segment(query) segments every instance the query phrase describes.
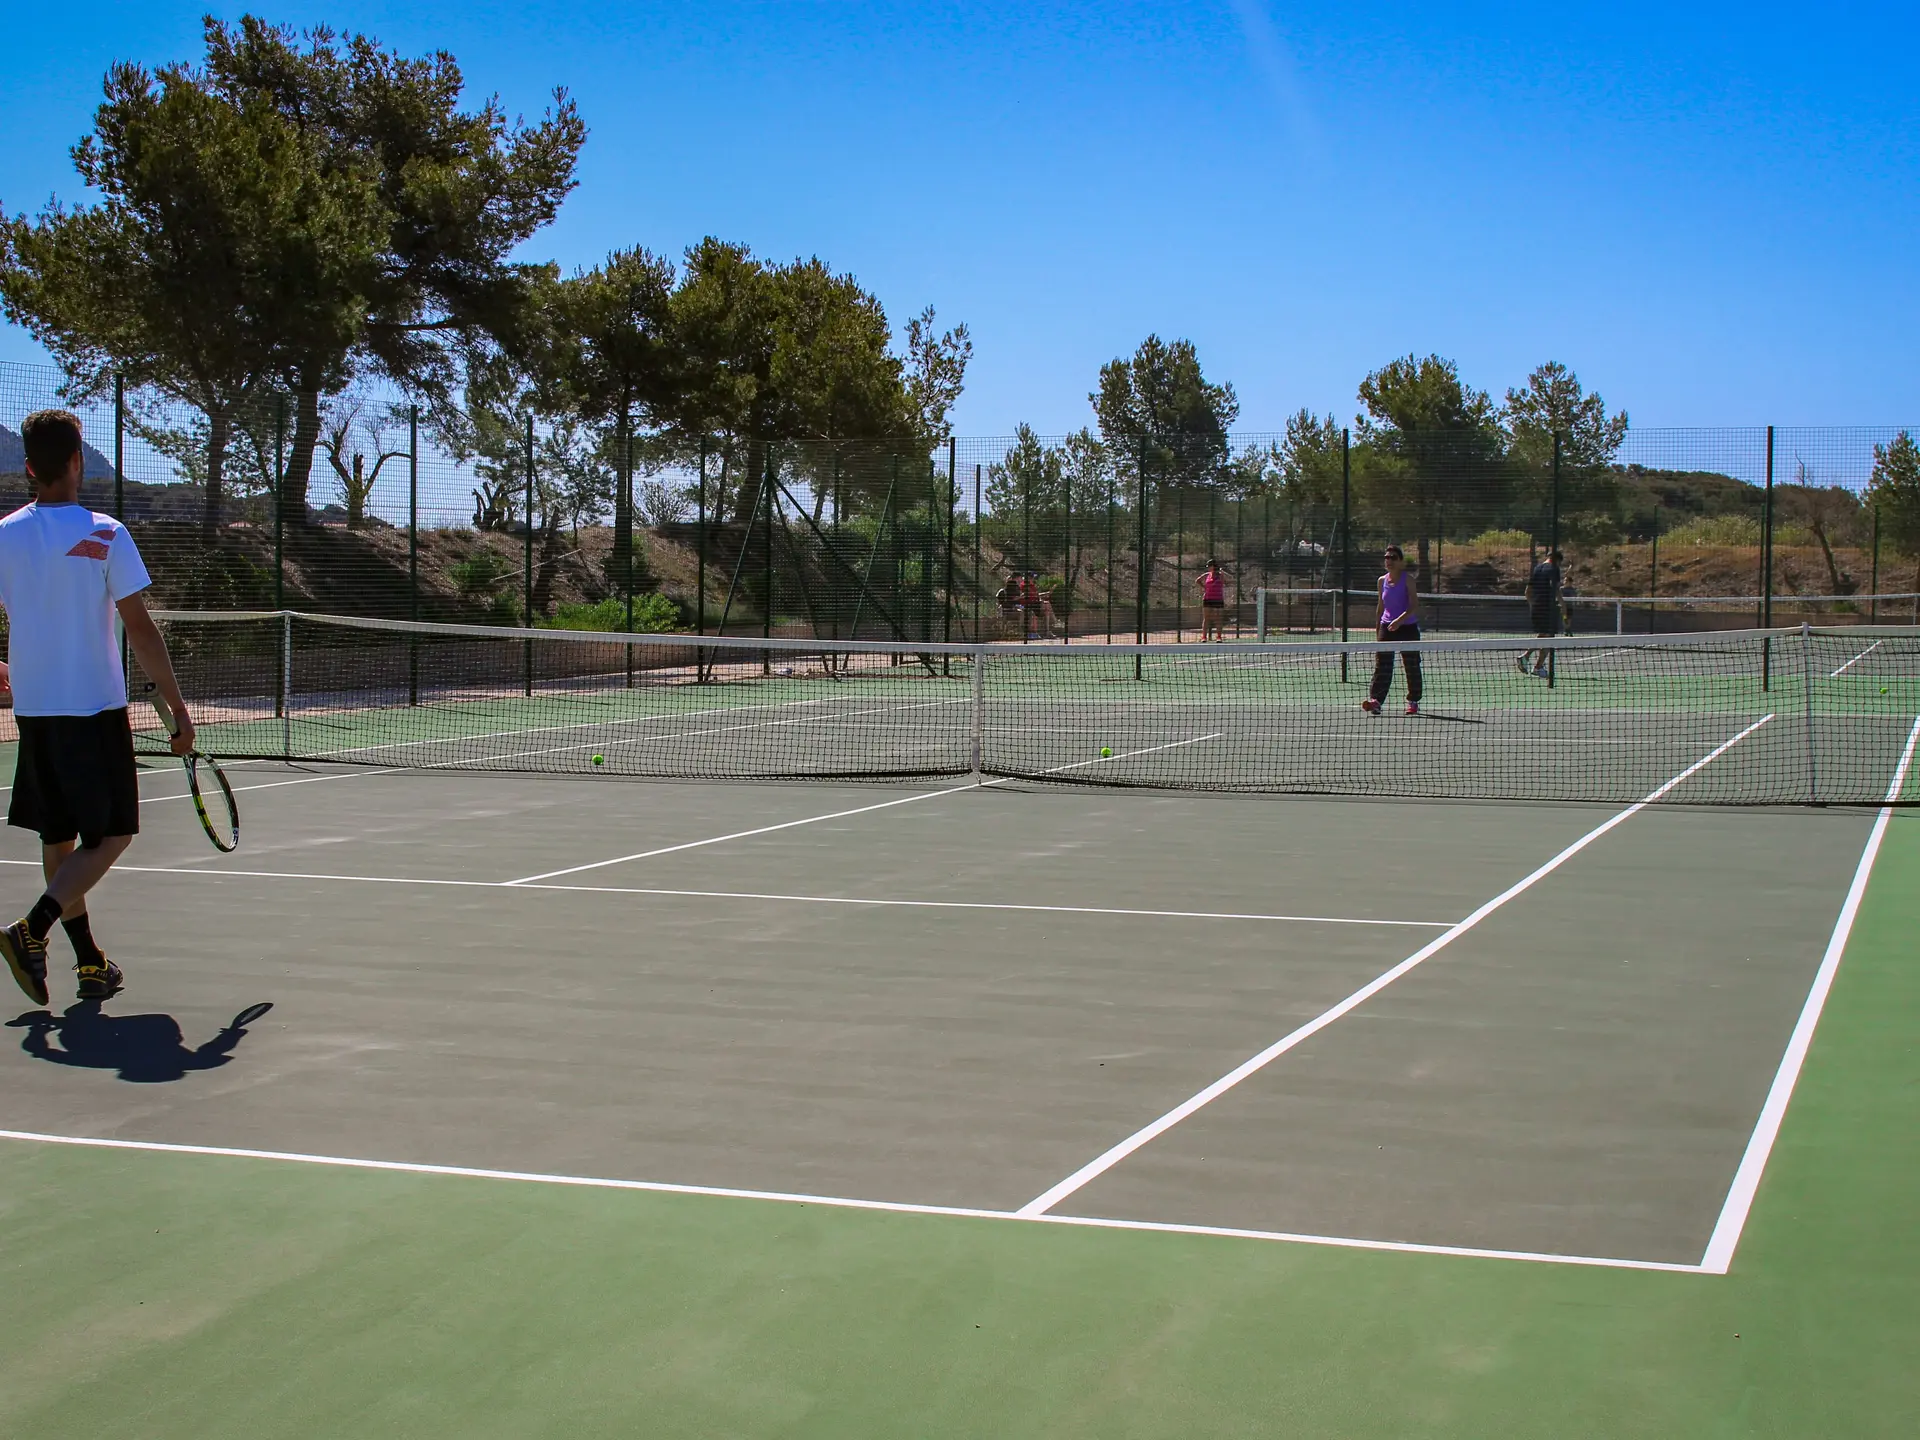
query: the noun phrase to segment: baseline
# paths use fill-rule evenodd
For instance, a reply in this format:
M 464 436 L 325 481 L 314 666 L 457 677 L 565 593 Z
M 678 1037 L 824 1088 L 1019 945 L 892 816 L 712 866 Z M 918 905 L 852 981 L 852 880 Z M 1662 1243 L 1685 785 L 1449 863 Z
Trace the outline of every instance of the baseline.
M 1691 1274 L 1704 1274 L 1700 1266 L 1668 1262 L 1465 1247 L 1146 1221 L 1119 1220 L 943 1206 L 797 1193 L 513 1171 L 251 1149 L 64 1135 L 0 1129 L 0 1139 L 57 1146 L 267 1161 L 407 1174 L 770 1202 L 878 1212 L 1277 1242 L 1360 1250 L 1600 1268 Z

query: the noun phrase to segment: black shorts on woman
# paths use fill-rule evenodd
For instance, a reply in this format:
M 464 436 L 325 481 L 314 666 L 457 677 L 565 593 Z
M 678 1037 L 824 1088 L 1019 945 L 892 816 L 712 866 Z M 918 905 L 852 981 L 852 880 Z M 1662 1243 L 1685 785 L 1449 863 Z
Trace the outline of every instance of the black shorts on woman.
M 1387 697 L 1393 676 L 1395 652 L 1386 649 L 1376 652 L 1374 672 L 1369 693 L 1374 702 L 1383 704 Z M 1417 703 L 1423 698 L 1423 678 L 1419 651 L 1401 651 L 1400 658 L 1405 671 L 1407 699 L 1409 703 Z M 1408 620 L 1391 632 L 1384 624 L 1378 627 L 1377 638 L 1384 642 L 1418 642 L 1421 638 L 1417 622 Z

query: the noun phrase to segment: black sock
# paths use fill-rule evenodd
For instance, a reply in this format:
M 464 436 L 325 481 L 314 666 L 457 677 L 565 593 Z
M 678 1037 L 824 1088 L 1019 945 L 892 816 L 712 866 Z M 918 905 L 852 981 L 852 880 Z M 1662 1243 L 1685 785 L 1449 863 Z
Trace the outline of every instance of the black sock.
M 78 964 L 97 965 L 103 962 L 104 957 L 91 934 L 88 914 L 84 911 L 79 916 L 63 920 L 62 924 L 71 944 Z
M 30 933 L 36 940 L 44 943 L 54 923 L 61 917 L 63 906 L 49 894 L 43 894 L 26 916 L 25 922 Z

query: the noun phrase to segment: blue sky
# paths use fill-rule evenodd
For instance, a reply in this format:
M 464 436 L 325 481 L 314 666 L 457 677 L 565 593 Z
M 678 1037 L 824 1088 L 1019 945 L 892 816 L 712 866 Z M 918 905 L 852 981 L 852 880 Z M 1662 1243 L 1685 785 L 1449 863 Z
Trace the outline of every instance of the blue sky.
M 962 434 L 1004 433 L 1022 419 L 1053 433 L 1085 423 L 1096 368 L 1152 331 L 1193 339 L 1211 376 L 1237 385 L 1245 428 L 1274 428 L 1301 405 L 1351 416 L 1358 378 L 1398 353 L 1438 351 L 1496 395 L 1549 357 L 1566 362 L 1640 426 L 1920 422 L 1914 319 L 1920 296 L 1920 96 L 1910 64 L 1920 28 L 1916 7 L 1282 5 L 1235 0 L 1179 5 L 514 3 L 356 4 L 263 11 L 278 20 L 364 29 L 408 52 L 444 46 L 462 61 L 471 89 L 533 114 L 556 83 L 572 90 L 592 131 L 575 196 L 529 252 L 573 267 L 635 242 L 672 254 L 710 232 L 779 258 L 816 253 L 877 291 L 897 325 L 926 304 L 973 329 L 976 357 L 957 422 Z M 11 213 L 81 196 L 66 150 L 86 128 L 104 67 L 118 57 L 154 62 L 197 54 L 199 5 L 94 3 L 77 12 L 32 6 L 9 22 L 9 83 L 0 92 L 0 203 Z M 0 360 L 41 358 L 25 334 L 0 326 Z

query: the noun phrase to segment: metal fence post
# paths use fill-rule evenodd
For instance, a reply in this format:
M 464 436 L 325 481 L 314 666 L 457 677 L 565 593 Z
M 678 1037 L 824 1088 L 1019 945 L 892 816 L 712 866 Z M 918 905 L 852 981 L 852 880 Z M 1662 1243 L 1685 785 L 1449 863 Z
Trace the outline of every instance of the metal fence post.
M 274 499 L 274 586 L 275 608 L 285 616 L 284 577 L 284 512 L 282 502 L 285 478 L 285 460 L 284 449 L 286 407 L 284 395 L 276 397 Z M 287 741 L 286 730 L 290 723 L 290 625 L 283 629 L 283 660 L 276 686 L 276 713 L 283 719 L 283 749 Z
M 114 490 L 113 513 L 116 520 L 125 523 L 124 488 L 124 399 L 123 378 L 117 371 L 114 377 L 113 408 L 113 448 Z M 121 664 L 123 676 L 131 676 L 131 653 L 124 629 L 116 617 L 115 623 L 120 635 Z
M 1185 539 L 1184 530 L 1184 502 L 1186 490 L 1182 483 L 1176 487 L 1176 517 L 1173 535 L 1175 592 L 1175 644 L 1181 643 L 1184 617 L 1184 590 L 1183 555 Z
M 1812 654 L 1812 635 L 1810 623 L 1803 621 L 1800 628 L 1801 632 L 1803 663 L 1803 710 L 1808 770 L 1808 803 L 1819 805 L 1818 792 L 1817 749 L 1815 742 L 1813 697 L 1814 673 Z
M 123 522 L 125 518 L 124 499 L 124 391 L 123 376 L 115 372 L 113 393 L 114 517 Z
M 532 547 L 534 492 L 534 427 L 532 414 L 527 415 L 525 425 L 525 531 L 523 549 L 523 623 L 530 632 L 533 625 L 532 570 Z M 531 635 L 523 642 L 524 656 L 523 688 L 526 695 L 532 695 L 534 658 Z
M 1880 519 L 1879 506 L 1876 504 L 1871 507 L 1871 566 L 1869 612 L 1870 623 L 1877 623 L 1877 607 L 1879 591 Z
M 291 733 L 291 703 L 293 691 L 293 676 L 291 614 L 283 611 L 281 616 L 282 622 L 280 687 L 283 699 L 281 710 L 283 741 L 283 760 L 292 760 Z
M 696 547 L 696 632 L 704 636 L 706 623 L 707 503 L 708 438 L 703 434 L 700 443 L 697 512 Z
M 409 490 L 408 535 L 409 620 L 418 623 L 420 604 L 418 560 L 418 405 L 409 406 L 409 445 L 408 460 Z M 419 695 L 418 636 L 410 633 L 408 643 L 409 667 L 409 705 L 418 706 Z
M 1657 610 L 1658 558 L 1658 547 L 1660 531 L 1660 507 L 1656 504 L 1653 516 L 1651 542 L 1648 626 L 1648 633 L 1655 633 L 1656 627 L 1653 617 Z
M 1136 644 L 1146 645 L 1150 575 L 1148 511 L 1147 450 L 1146 437 L 1142 435 L 1139 442 L 1137 498 L 1138 508 L 1137 592 L 1136 605 Z M 1137 681 L 1143 678 L 1142 657 L 1136 652 L 1134 659 L 1134 677 Z
M 945 552 L 945 602 L 943 608 L 943 643 L 951 643 L 955 584 L 954 548 L 956 537 L 957 483 L 956 463 L 957 453 L 955 439 L 949 435 L 947 446 L 947 515 Z M 947 674 L 951 674 L 951 656 L 942 664 Z
M 284 609 L 284 515 L 282 502 L 285 480 L 285 458 L 284 453 L 286 406 L 285 395 L 276 397 L 274 506 L 274 589 L 276 609 Z
M 1772 544 L 1774 525 L 1775 428 L 1769 424 L 1766 431 L 1765 482 L 1761 544 L 1762 573 L 1760 622 L 1763 629 L 1772 627 L 1773 571 Z
M 984 736 L 984 679 L 988 654 L 983 646 L 975 649 L 972 655 L 970 722 L 971 773 L 974 784 L 982 784 Z
M 1342 428 L 1341 570 L 1340 600 L 1339 604 L 1341 636 L 1344 645 L 1349 639 L 1349 620 L 1352 558 L 1351 527 L 1351 491 L 1350 430 Z M 1348 679 L 1349 655 L 1343 650 L 1340 657 L 1341 680 L 1344 684 Z
M 973 637 L 976 644 L 983 640 L 981 628 L 981 608 L 983 597 L 983 534 L 982 481 L 983 467 L 977 463 L 974 468 L 973 545 L 974 594 L 973 617 Z
M 1106 564 L 1106 643 L 1111 645 L 1113 641 L 1114 567 L 1116 517 L 1117 511 L 1117 468 L 1109 465 L 1108 469 L 1109 479 L 1107 510 Z
M 1550 551 L 1560 550 L 1561 466 L 1561 434 L 1556 430 L 1553 435 L 1551 490 Z

